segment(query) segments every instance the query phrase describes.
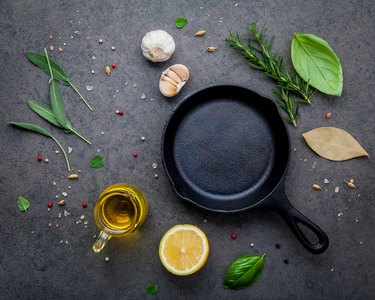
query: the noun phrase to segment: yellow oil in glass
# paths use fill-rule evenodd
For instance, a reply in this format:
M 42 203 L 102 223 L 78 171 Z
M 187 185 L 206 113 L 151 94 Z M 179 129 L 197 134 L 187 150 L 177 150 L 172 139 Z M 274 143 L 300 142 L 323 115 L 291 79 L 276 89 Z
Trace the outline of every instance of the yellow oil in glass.
M 101 230 L 114 237 L 124 236 L 130 233 L 143 224 L 146 218 L 148 210 L 147 202 L 143 194 L 138 189 L 133 186 L 121 183 L 113 185 L 105 189 L 100 196 L 94 210 L 94 218 L 97 225 Z

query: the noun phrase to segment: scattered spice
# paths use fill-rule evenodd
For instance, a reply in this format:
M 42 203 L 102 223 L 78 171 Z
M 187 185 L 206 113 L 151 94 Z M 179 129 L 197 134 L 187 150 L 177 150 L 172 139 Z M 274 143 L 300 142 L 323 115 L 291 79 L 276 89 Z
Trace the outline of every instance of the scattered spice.
M 47 157 L 44 161 L 46 162 L 44 163 L 48 163 L 49 161 L 49 159 Z
M 52 34 L 50 34 L 49 37 L 50 40 L 54 40 L 52 39 L 54 38 Z
M 314 190 L 321 190 L 321 189 L 320 185 L 316 184 L 313 184 L 312 187 Z
M 233 233 L 232 232 L 231 237 L 232 239 L 236 239 L 237 238 L 237 234 Z
M 194 36 L 199 37 L 201 37 L 205 35 L 206 33 L 206 31 L 204 30 L 200 30 L 196 32 Z
M 250 247 L 254 247 L 254 243 L 250 243 Z
M 141 139 L 141 141 L 145 141 L 146 138 L 143 136 L 139 139 Z
M 326 119 L 331 119 L 332 114 L 333 113 L 330 112 L 326 113 Z
M 114 63 L 113 62 L 111 66 L 113 69 L 116 68 L 116 64 Z
M 53 203 L 49 201 L 47 204 L 48 208 L 51 208 L 53 205 Z
M 275 245 L 277 249 L 280 249 L 281 247 L 282 246 L 278 243 L 275 244 Z
M 50 51 L 53 51 L 54 50 L 54 46 L 52 45 L 49 46 Z
M 122 110 L 116 110 L 116 114 L 122 116 L 124 113 Z
M 63 48 L 62 47 L 58 47 L 59 52 L 62 52 L 63 50 Z
M 79 179 L 77 178 L 79 177 L 78 174 L 70 174 L 67 178 L 71 180 Z
M 136 152 L 134 152 L 133 155 L 134 158 L 137 158 L 138 157 L 138 153 Z
M 87 203 L 86 202 L 82 202 L 82 207 L 85 208 L 87 207 Z
M 60 200 L 59 202 L 58 200 L 58 205 L 61 206 L 65 206 L 66 205 L 66 201 L 64 200 Z
M 105 70 L 106 75 L 108 75 L 109 76 L 111 71 L 109 66 L 107 66 L 106 65 Z
M 109 257 L 105 257 L 105 261 L 108 262 L 109 261 Z
M 335 189 L 335 193 L 338 193 L 339 192 L 339 188 L 338 185 Z
M 40 155 L 38 155 L 37 159 L 38 161 L 42 161 L 43 159 L 44 158 Z
M 87 91 L 92 91 L 93 90 L 93 86 L 87 85 L 86 88 Z
M 52 227 L 52 223 L 49 223 L 48 226 L 50 229 Z
M 111 49 L 113 51 L 115 51 L 116 50 L 115 46 L 112 46 Z
M 95 74 L 95 70 L 91 70 L 91 74 Z
M 157 179 L 158 178 L 158 174 L 156 174 L 153 176 Z
M 207 48 L 207 51 L 210 52 L 215 52 L 217 48 L 218 47 L 211 46 Z
M 325 185 L 326 184 L 330 183 L 329 182 L 329 181 L 326 177 L 324 180 Z
M 103 43 L 103 39 L 99 39 L 98 41 L 100 45 L 101 44 Z

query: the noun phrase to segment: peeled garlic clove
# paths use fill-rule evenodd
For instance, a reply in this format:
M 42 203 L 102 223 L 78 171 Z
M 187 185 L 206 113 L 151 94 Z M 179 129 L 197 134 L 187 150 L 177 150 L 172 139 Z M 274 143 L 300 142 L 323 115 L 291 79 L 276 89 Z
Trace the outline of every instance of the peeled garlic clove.
M 178 94 L 181 89 L 185 84 L 189 78 L 189 72 L 186 66 L 181 64 L 177 64 L 170 67 L 163 72 L 159 81 L 159 87 L 160 91 L 164 96 L 168 97 L 172 97 Z
M 170 69 L 179 75 L 179 76 L 182 80 L 183 81 L 188 81 L 189 77 L 189 71 L 186 66 L 185 66 L 181 64 L 175 64 L 168 69 Z
M 175 49 L 175 43 L 171 35 L 165 31 L 161 30 L 155 30 L 147 33 L 143 38 L 141 43 L 141 47 L 143 56 L 153 62 L 161 62 L 166 61 L 170 58 L 173 53 Z

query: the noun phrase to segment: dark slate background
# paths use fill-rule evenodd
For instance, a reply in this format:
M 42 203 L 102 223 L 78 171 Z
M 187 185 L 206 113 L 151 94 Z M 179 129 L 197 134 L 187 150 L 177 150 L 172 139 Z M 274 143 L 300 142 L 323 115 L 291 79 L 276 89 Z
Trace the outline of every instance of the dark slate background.
M 375 221 L 373 204 L 375 176 L 373 159 L 359 158 L 344 162 L 331 162 L 316 155 L 305 144 L 301 134 L 319 126 L 334 126 L 349 131 L 372 156 L 375 152 L 374 99 L 375 42 L 374 25 L 375 5 L 373 1 L 92 1 L 19 1 L 1 0 L 0 7 L 1 108 L 0 113 L 1 166 L 0 173 L 0 286 L 2 299 L 250 299 L 370 299 L 375 297 L 374 280 Z M 280 217 L 271 212 L 255 210 L 233 215 L 220 215 L 208 213 L 181 201 L 174 195 L 161 164 L 160 143 L 163 126 L 174 107 L 188 94 L 207 85 L 221 83 L 245 86 L 273 99 L 272 90 L 274 83 L 259 72 L 252 70 L 223 40 L 230 31 L 246 34 L 246 24 L 256 21 L 259 25 L 266 24 L 285 58 L 285 64 L 290 67 L 290 44 L 294 32 L 315 34 L 327 40 L 341 59 L 344 75 L 344 90 L 341 98 L 316 94 L 311 106 L 301 106 L 301 116 L 296 129 L 288 125 L 291 141 L 291 157 L 285 183 L 287 195 L 295 206 L 325 230 L 330 238 L 330 248 L 323 255 L 312 255 L 302 247 Z M 97 229 L 92 216 L 94 204 L 101 190 L 114 182 L 128 182 L 139 186 L 148 198 L 150 210 L 147 221 L 141 231 L 126 238 L 112 239 L 102 253 L 94 254 L 91 249 Z M 27 51 L 39 52 L 53 44 L 56 49 L 49 55 L 66 69 L 72 80 L 93 106 L 95 111 L 90 112 L 70 88 L 62 87 L 68 115 L 77 129 L 92 140 L 93 145 L 89 146 L 73 135 L 67 135 L 43 121 L 28 108 L 26 100 L 35 99 L 48 103 L 48 77 L 25 58 Z M 163 268 L 158 257 L 158 243 L 166 230 L 177 223 L 192 223 L 203 229 L 208 237 L 211 249 L 206 266 L 196 275 L 177 278 Z M 267 253 L 264 271 L 260 280 L 251 288 L 238 291 L 222 289 L 222 278 L 234 257 L 248 253 Z M 167 63 L 153 64 L 144 59 L 140 50 L 140 42 L 146 31 L 163 28 L 175 38 L 176 51 Z M 162 70 L 175 63 L 185 64 L 190 69 L 191 79 L 176 98 L 166 99 L 158 92 L 158 80 Z M 53 141 L 39 135 L 9 127 L 8 121 L 26 121 L 41 125 L 52 132 L 65 146 L 73 148 L 70 158 L 74 173 L 81 169 L 79 181 L 69 181 L 62 155 L 54 153 L 57 148 Z M 103 169 L 89 169 L 88 160 L 98 153 L 107 159 Z M 26 214 L 17 210 L 16 200 L 19 194 L 27 197 L 32 204 Z M 174 24 L 175 18 L 183 15 L 191 21 L 184 29 L 177 29 Z M 55 195 L 68 192 L 66 208 L 57 207 Z M 151 282 L 160 286 L 158 295 L 147 295 L 146 288 Z M 104 66 L 116 63 L 117 67 L 108 78 L 104 73 Z M 343 182 L 355 178 L 358 188 L 350 191 Z M 208 32 L 204 38 L 194 38 L 194 32 L 203 28 Z M 76 223 L 82 214 L 88 222 L 87 227 Z M 312 183 L 323 185 L 323 191 L 312 191 Z M 36 160 L 38 153 L 49 159 L 48 164 Z M 206 53 L 206 46 L 217 46 L 216 53 Z M 57 218 L 64 208 L 71 214 L 67 217 Z M 116 116 L 115 109 L 125 109 L 124 117 Z M 56 202 L 51 211 L 47 211 L 47 201 Z M 89 202 L 87 210 L 81 207 L 81 201 Z M 90 84 L 95 88 L 90 93 L 84 88 Z M 236 240 L 229 238 L 232 232 L 239 234 Z M 325 119 L 326 112 L 333 112 L 330 120 Z M 135 150 L 140 154 L 135 160 L 132 155 Z M 56 38 L 50 42 L 48 35 L 53 34 Z M 331 183 L 324 185 L 323 179 L 328 178 Z M 97 44 L 100 37 L 105 41 L 102 45 Z M 156 171 L 151 167 L 154 162 L 158 164 Z M 281 244 L 280 250 L 274 247 L 277 242 Z M 336 186 L 340 187 L 339 193 L 333 192 Z M 63 47 L 63 52 L 56 51 L 58 46 Z M 139 136 L 147 137 L 143 143 Z M 147 99 L 140 99 L 143 92 Z

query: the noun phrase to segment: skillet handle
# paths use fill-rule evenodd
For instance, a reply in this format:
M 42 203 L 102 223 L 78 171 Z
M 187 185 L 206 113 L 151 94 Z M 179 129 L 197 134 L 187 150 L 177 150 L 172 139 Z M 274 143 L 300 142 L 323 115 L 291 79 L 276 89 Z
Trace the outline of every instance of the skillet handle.
M 275 211 L 283 218 L 294 234 L 304 247 L 310 252 L 314 254 L 319 254 L 324 252 L 328 248 L 329 242 L 328 237 L 324 231 L 306 217 L 291 204 L 284 191 L 283 190 L 278 193 L 278 197 L 273 199 L 272 205 L 272 209 Z M 305 226 L 318 238 L 318 242 L 316 243 L 311 242 L 309 239 L 303 232 L 299 226 L 299 224 L 303 224 Z

